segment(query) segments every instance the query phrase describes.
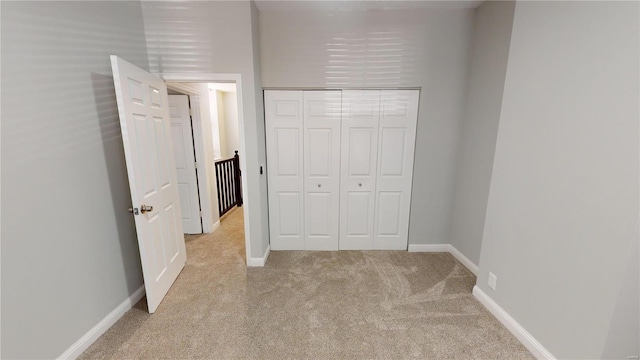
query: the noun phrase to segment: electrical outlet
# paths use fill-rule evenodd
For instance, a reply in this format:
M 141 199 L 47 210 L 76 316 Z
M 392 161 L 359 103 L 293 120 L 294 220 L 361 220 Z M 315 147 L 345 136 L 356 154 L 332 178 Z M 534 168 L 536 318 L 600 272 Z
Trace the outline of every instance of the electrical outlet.
M 493 273 L 489 272 L 488 282 L 488 286 L 495 291 L 496 289 L 497 281 L 497 277 Z

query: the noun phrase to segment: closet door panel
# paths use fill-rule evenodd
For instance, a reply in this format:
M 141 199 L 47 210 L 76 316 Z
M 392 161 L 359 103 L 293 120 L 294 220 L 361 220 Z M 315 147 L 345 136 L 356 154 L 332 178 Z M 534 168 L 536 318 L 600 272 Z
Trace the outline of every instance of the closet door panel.
M 372 249 L 374 237 L 374 221 L 376 181 L 377 170 L 378 128 L 380 113 L 380 90 L 353 90 L 343 91 L 342 102 L 342 142 L 341 151 L 340 216 L 340 249 L 346 250 L 365 249 Z
M 381 110 L 379 128 L 379 145 L 376 184 L 375 232 L 373 249 L 407 250 L 410 203 L 417 119 L 419 90 L 382 90 L 381 95 Z
M 338 250 L 339 230 L 340 149 L 341 129 L 341 91 L 304 91 L 304 160 L 305 226 L 305 249 L 310 250 Z
M 305 237 L 303 213 L 304 205 L 303 186 L 304 182 L 303 161 L 303 91 L 265 91 L 265 120 L 267 147 L 267 162 L 269 206 L 270 240 L 272 250 L 301 250 L 305 248 L 304 237 Z

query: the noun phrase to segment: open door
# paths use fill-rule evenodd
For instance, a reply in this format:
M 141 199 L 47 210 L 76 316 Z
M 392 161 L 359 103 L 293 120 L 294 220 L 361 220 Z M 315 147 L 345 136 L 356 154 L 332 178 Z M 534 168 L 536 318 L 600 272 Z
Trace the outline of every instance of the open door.
M 186 254 L 177 184 L 176 168 L 172 146 L 171 124 L 166 86 L 163 80 L 112 54 L 111 60 L 126 162 L 133 206 L 130 210 L 134 216 L 138 240 L 149 312 L 154 312 L 183 268 L 186 262 Z
M 181 207 L 183 231 L 188 234 L 202 234 L 202 222 L 200 212 L 200 200 L 198 190 L 198 181 L 191 118 L 190 114 L 189 99 L 187 95 L 168 95 L 170 113 L 174 155 L 177 177 L 177 185 Z

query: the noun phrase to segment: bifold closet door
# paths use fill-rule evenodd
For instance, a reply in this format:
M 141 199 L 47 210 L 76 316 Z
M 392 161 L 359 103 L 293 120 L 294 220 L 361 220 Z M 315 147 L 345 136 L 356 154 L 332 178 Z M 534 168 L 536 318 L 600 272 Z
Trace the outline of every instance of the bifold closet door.
M 378 129 L 380 113 L 380 90 L 344 90 L 342 94 L 342 131 L 341 154 L 340 211 L 340 238 L 339 249 L 344 250 L 360 250 L 373 249 L 374 241 L 374 218 L 377 168 Z
M 379 138 L 376 185 L 375 216 L 375 235 L 373 245 L 373 249 L 400 250 L 408 249 L 408 231 L 413 169 L 419 90 L 382 90 L 381 95 L 381 106 L 379 128 Z
M 338 242 L 340 170 L 341 91 L 303 91 L 304 105 L 304 188 L 305 250 L 338 250 Z
M 303 158 L 303 91 L 265 91 L 265 118 L 267 155 L 270 237 L 270 245 L 272 250 L 301 250 L 305 249 L 304 209 L 303 204 L 304 179 Z

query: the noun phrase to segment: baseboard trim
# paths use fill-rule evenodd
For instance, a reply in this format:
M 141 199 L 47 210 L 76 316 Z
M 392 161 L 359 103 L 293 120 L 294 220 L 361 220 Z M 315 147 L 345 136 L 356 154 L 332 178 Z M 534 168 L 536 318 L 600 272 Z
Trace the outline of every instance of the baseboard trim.
M 478 275 L 478 266 L 475 264 L 465 256 L 456 248 L 452 245 L 450 245 L 450 253 L 469 270 L 476 276 Z
M 555 360 L 556 358 L 538 341 L 527 331 L 512 317 L 492 299 L 476 285 L 473 289 L 473 294 L 480 302 L 531 352 L 537 359 L 548 359 Z
M 63 353 L 57 359 L 76 359 L 113 325 L 144 296 L 145 292 L 144 285 L 139 288 L 92 328 Z
M 250 258 L 247 264 L 248 267 L 264 267 L 270 254 L 270 246 L 269 244 L 263 256 L 258 258 L 254 257 Z
M 450 252 L 450 244 L 409 244 L 408 248 L 408 252 Z
M 448 252 L 453 256 L 461 263 L 470 271 L 477 276 L 478 272 L 478 266 L 471 261 L 458 250 L 450 244 L 409 244 L 408 251 L 411 252 Z
M 215 231 L 216 230 L 220 227 L 220 220 L 218 220 L 214 223 L 213 223 L 211 232 Z

